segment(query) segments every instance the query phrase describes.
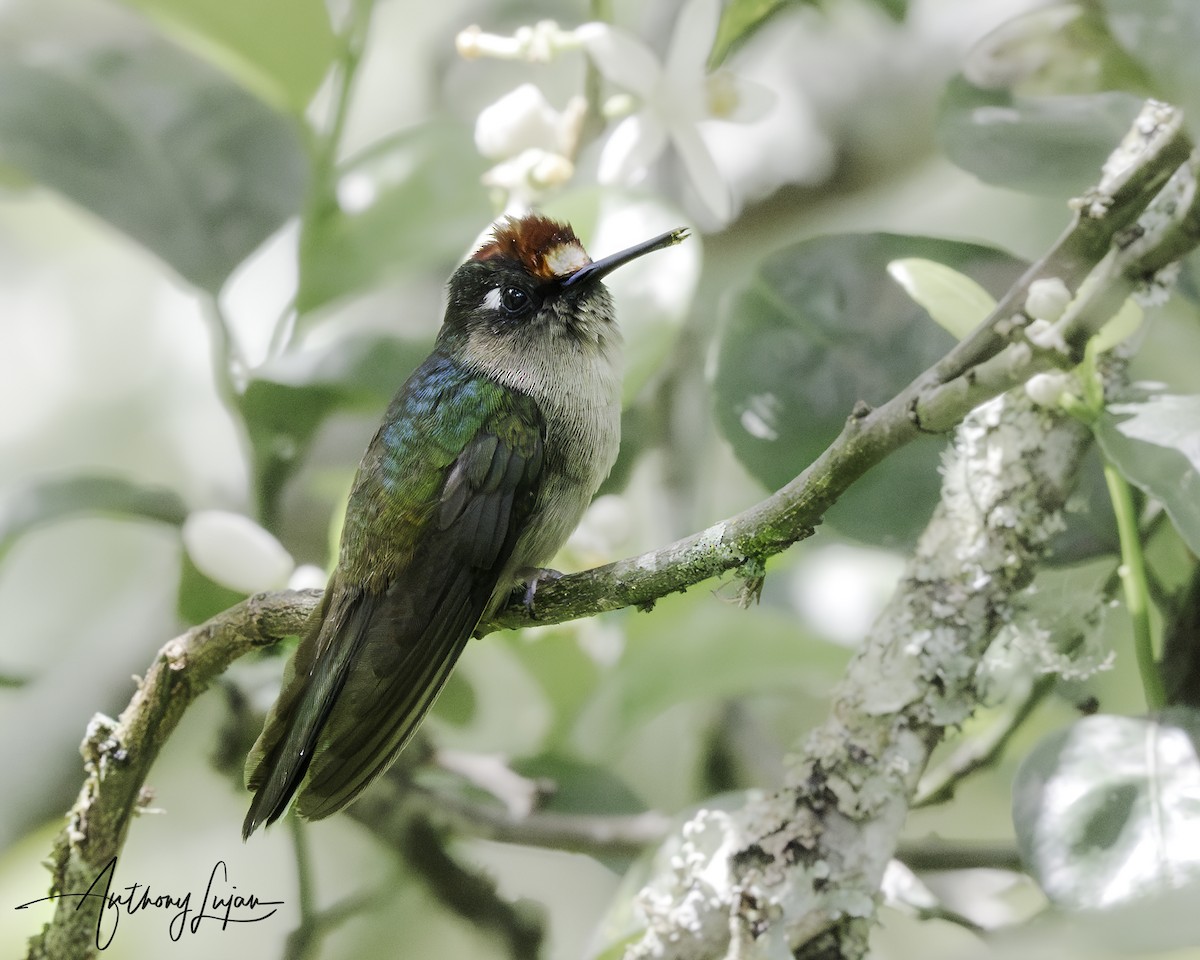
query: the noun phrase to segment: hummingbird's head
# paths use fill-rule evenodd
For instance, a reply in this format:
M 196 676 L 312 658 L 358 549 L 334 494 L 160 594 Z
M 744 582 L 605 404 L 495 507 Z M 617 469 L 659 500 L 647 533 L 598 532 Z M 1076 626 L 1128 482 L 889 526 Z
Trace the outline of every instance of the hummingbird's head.
M 496 225 L 491 236 L 451 277 L 444 337 L 487 338 L 508 341 L 513 347 L 563 338 L 582 344 L 602 344 L 616 335 L 613 302 L 601 279 L 613 269 L 648 252 L 678 243 L 687 235 L 686 229 L 677 229 L 600 260 L 593 262 L 570 226 L 533 213 L 519 218 L 507 218 Z

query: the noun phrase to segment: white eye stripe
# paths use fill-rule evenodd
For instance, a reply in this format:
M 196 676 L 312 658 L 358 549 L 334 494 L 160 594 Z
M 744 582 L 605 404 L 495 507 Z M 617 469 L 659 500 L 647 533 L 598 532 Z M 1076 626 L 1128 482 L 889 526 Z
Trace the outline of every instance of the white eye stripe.
M 501 301 L 501 288 L 490 288 L 486 293 L 481 303 L 481 309 L 491 311 L 495 311 L 500 309 Z

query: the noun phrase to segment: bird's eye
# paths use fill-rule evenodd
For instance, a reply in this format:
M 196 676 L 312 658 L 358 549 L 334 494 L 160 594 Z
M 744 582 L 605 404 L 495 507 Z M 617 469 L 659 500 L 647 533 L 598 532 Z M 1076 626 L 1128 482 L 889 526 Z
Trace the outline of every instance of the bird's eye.
M 502 289 L 500 296 L 500 304 L 504 311 L 511 316 L 517 316 L 525 312 L 531 304 L 531 296 L 527 291 L 515 286 L 509 286 Z

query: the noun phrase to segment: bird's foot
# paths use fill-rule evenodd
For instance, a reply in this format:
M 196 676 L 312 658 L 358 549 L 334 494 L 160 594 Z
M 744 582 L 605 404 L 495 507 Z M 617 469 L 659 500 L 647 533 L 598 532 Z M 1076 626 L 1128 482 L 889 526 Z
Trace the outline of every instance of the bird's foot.
M 521 577 L 525 582 L 525 587 L 522 596 L 522 602 L 526 612 L 530 619 L 536 619 L 535 606 L 535 600 L 537 589 L 542 582 L 552 582 L 562 578 L 563 574 L 558 571 L 547 568 L 529 568 L 521 572 Z

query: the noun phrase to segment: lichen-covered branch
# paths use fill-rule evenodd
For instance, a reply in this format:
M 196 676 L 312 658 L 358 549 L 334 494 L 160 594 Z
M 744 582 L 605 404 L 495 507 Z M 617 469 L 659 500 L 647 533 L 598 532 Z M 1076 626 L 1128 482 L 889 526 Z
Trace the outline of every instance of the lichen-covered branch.
M 830 718 L 809 736 L 802 752 L 792 760 L 784 789 L 731 812 L 702 810 L 684 827 L 682 845 L 638 897 L 648 922 L 643 938 L 626 952 L 626 960 L 711 958 L 862 957 L 885 867 L 896 851 L 899 835 L 928 757 L 947 729 L 963 722 L 977 706 L 976 669 L 990 642 L 1010 614 L 1012 597 L 1028 583 L 1053 533 L 1090 435 L 1085 425 L 1039 408 L 1019 390 L 975 410 L 960 427 L 946 465 L 942 499 L 890 604 L 881 614 L 836 692 Z

